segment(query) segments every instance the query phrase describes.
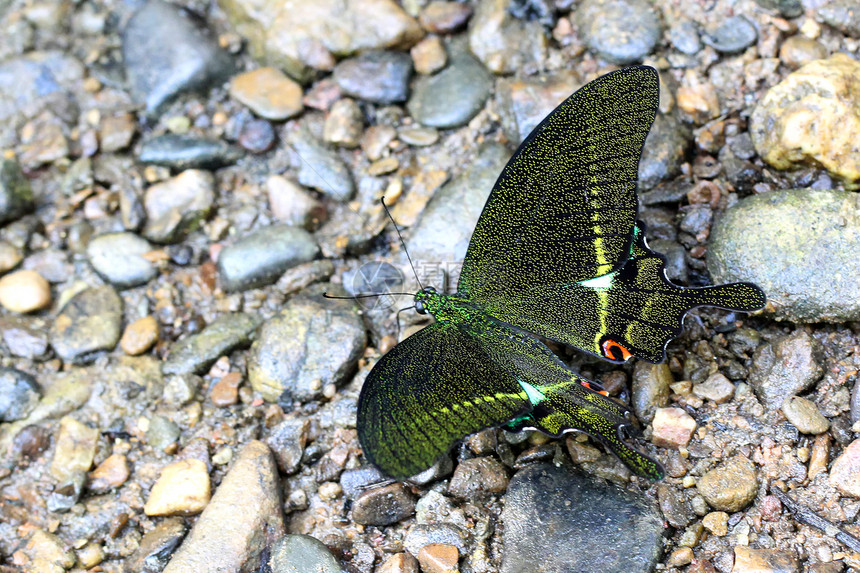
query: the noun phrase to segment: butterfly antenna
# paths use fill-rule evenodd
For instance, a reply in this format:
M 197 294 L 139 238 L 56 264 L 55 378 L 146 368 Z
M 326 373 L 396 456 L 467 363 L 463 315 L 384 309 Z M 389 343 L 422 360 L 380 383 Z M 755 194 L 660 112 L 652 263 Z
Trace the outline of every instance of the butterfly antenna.
M 400 322 L 399 317 L 401 312 L 411 309 L 415 308 L 415 304 L 398 310 L 396 314 L 396 340 L 400 341 Z
M 392 223 L 397 233 L 402 246 L 411 267 L 421 290 L 424 288 L 418 276 L 410 256 L 406 247 L 405 242 L 396 223 L 387 206 L 385 203 L 385 199 L 384 195 L 381 199 L 382 205 L 388 217 Z
M 325 298 L 330 299 L 351 300 L 361 298 L 380 297 L 378 296 L 396 295 L 413 296 L 414 293 L 393 292 L 360 294 L 352 296 L 343 296 L 329 295 L 326 290 L 322 295 Z

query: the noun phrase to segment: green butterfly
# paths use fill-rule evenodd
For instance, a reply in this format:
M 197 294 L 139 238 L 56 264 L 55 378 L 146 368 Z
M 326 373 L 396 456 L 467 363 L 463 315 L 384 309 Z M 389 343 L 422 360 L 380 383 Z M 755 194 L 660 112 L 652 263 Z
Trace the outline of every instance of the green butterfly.
M 364 382 L 358 404 L 358 436 L 366 457 L 387 475 L 401 480 L 427 469 L 459 439 L 488 427 L 533 428 L 555 437 L 569 430 L 583 431 L 605 443 L 634 473 L 656 480 L 664 475 L 660 464 L 627 445 L 621 432 L 630 426 L 627 407 L 605 396 L 600 386 L 575 374 L 540 339 L 549 339 L 619 364 L 635 356 L 654 363 L 664 360 L 666 343 L 680 334 L 685 312 L 702 305 L 749 312 L 763 307 L 766 296 L 755 284 L 743 283 L 684 289 L 666 280 L 663 257 L 646 247 L 643 224 L 637 221 L 636 181 L 642 147 L 657 112 L 659 84 L 657 70 L 641 65 L 612 72 L 585 85 L 550 113 L 521 145 L 499 176 L 479 219 L 466 254 L 455 295 L 445 295 L 430 287 L 415 294 L 415 310 L 434 317 L 435 322 L 398 344 L 378 361 Z

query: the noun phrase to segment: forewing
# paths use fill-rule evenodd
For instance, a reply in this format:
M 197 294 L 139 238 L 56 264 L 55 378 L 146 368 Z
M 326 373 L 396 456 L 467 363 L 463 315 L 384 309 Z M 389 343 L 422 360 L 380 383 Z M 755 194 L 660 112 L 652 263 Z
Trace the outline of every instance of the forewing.
M 394 478 L 403 479 L 419 473 L 429 467 L 459 439 L 487 427 L 500 425 L 530 409 L 529 398 L 518 383 L 514 372 L 489 358 L 482 343 L 456 326 L 434 323 L 398 344 L 377 362 L 364 382 L 358 402 L 358 434 L 365 456 L 385 473 Z
M 658 105 L 658 75 L 652 67 L 638 66 L 613 72 L 591 82 L 573 94 L 544 119 L 522 144 L 502 172 L 491 193 L 475 228 L 461 273 L 458 291 L 475 302 L 524 291 L 535 286 L 583 281 L 604 275 L 621 267 L 630 252 L 637 209 L 636 186 L 639 158 Z

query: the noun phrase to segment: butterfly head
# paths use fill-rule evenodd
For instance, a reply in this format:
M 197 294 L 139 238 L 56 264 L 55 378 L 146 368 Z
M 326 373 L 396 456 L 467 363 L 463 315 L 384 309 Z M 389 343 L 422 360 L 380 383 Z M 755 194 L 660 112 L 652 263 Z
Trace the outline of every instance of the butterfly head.
M 415 309 L 420 314 L 426 314 L 428 311 L 428 304 L 432 298 L 436 296 L 438 291 L 433 287 L 425 287 L 415 295 Z

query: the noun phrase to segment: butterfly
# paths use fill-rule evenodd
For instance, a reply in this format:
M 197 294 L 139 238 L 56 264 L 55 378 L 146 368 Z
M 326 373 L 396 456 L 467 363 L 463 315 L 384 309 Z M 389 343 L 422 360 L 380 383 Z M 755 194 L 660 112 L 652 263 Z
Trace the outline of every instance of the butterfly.
M 462 265 L 456 294 L 447 295 L 427 286 L 414 295 L 414 310 L 434 317 L 434 322 L 396 345 L 375 364 L 363 384 L 358 402 L 357 433 L 366 458 L 391 478 L 404 479 L 426 470 L 458 440 L 486 428 L 535 429 L 555 437 L 572 430 L 583 431 L 600 441 L 636 474 L 655 480 L 663 477 L 662 465 L 624 442 L 631 425 L 628 407 L 612 399 L 599 385 L 574 373 L 542 340 L 550 340 L 619 364 L 635 357 L 654 363 L 664 360 L 666 344 L 681 333 L 683 317 L 691 308 L 704 305 L 739 311 L 754 311 L 765 305 L 765 295 L 755 284 L 739 283 L 686 289 L 667 281 L 664 258 L 646 245 L 644 224 L 637 220 L 637 173 L 644 142 L 657 113 L 659 81 L 656 69 L 641 65 L 609 73 L 583 86 L 552 111 L 526 138 L 500 174 L 478 220 Z

